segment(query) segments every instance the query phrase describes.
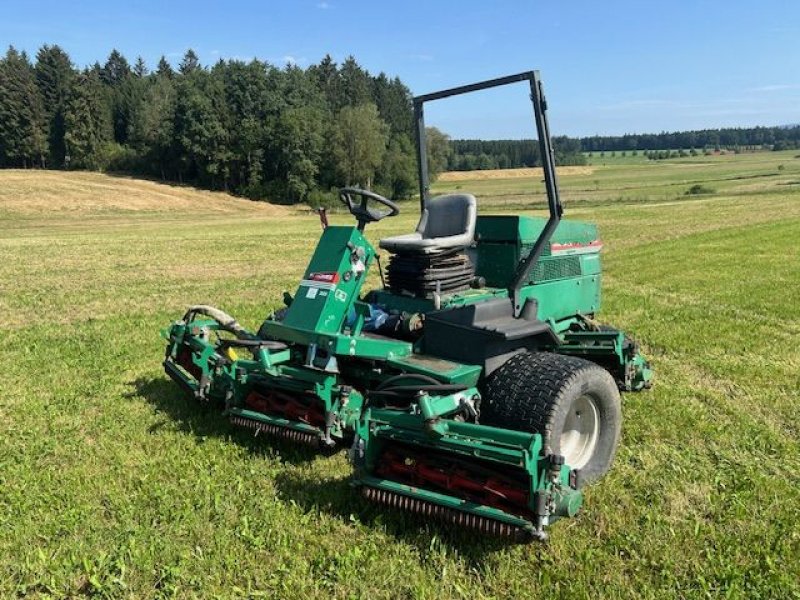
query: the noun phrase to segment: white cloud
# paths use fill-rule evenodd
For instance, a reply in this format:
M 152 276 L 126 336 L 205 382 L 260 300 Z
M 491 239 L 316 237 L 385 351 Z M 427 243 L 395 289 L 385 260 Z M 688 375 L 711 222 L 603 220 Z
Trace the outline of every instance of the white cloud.
M 323 0 L 323 1 L 320 2 L 316 4 L 317 8 L 322 9 L 327 9 L 331 7 L 331 5 L 327 2 Z

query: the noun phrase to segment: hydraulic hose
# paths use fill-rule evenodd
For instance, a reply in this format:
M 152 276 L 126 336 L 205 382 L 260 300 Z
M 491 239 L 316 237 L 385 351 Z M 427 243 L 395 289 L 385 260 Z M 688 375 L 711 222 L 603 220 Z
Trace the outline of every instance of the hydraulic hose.
M 198 314 L 206 316 L 213 319 L 219 323 L 220 328 L 230 332 L 240 339 L 254 339 L 253 335 L 242 327 L 232 316 L 217 308 L 207 305 L 195 305 L 190 306 L 183 318 L 184 322 L 189 322 Z

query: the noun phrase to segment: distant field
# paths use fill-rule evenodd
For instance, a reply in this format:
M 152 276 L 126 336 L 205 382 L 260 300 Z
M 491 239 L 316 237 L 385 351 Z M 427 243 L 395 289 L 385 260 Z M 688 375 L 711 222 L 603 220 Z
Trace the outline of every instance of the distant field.
M 513 169 L 496 169 L 472 171 L 452 171 L 441 173 L 437 180 L 437 182 L 444 183 L 483 180 L 493 180 L 527 178 L 543 178 L 543 172 L 541 168 L 515 168 Z M 561 177 L 568 177 L 574 175 L 589 175 L 593 173 L 595 169 L 589 166 L 565 166 L 559 168 L 558 172 Z
M 569 206 L 620 203 L 634 204 L 667 202 L 692 199 L 685 194 L 693 184 L 701 184 L 713 190 L 719 195 L 757 197 L 762 194 L 783 193 L 800 189 L 800 159 L 797 151 L 786 151 L 703 156 L 653 161 L 641 157 L 635 162 L 610 157 L 606 164 L 594 163 L 587 167 L 563 167 L 558 170 L 560 187 L 564 203 Z M 446 173 L 433 186 L 433 192 L 469 191 L 475 194 L 484 206 L 511 209 L 525 208 L 535 199 L 544 204 L 544 188 L 540 170 L 514 170 L 505 178 L 503 170 L 454 174 Z M 531 174 L 519 176 L 522 171 Z
M 5 360 L 0 399 L 0 597 L 389 598 L 600 598 L 685 597 L 800 598 L 800 352 L 800 163 L 796 151 L 592 166 L 593 172 L 560 177 L 568 217 L 597 221 L 605 242 L 604 319 L 634 333 L 656 367 L 654 390 L 624 397 L 623 441 L 612 473 L 589 490 L 581 516 L 553 525 L 548 545 L 515 546 L 458 532 L 365 504 L 348 486 L 345 453 L 327 458 L 237 430 L 180 394 L 160 370 L 163 347 L 157 331 L 193 303 L 216 303 L 253 329 L 296 283 L 318 238 L 319 220 L 307 210 L 273 207 L 191 189 L 92 174 L 0 171 L 0 316 Z M 434 191 L 461 190 L 477 193 L 480 211 L 528 212 L 531 201 L 543 206 L 542 183 L 522 177 L 483 179 L 479 173 L 463 181 L 437 181 Z M 407 202 L 400 216 L 367 228 L 370 239 L 410 230 L 417 221 L 416 202 Z M 697 183 L 715 192 L 685 195 Z M 350 223 L 349 215 L 335 214 L 334 223 Z

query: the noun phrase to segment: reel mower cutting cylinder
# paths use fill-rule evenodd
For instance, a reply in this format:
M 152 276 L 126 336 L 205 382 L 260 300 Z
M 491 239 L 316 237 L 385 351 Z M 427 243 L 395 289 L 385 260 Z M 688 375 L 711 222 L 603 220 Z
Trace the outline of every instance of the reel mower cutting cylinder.
M 344 187 L 340 199 L 357 221 L 353 226 L 324 225 L 320 240 L 293 295 L 284 294 L 285 307 L 269 316 L 253 334 L 224 311 L 204 305 L 194 306 L 162 333 L 167 343 L 164 371 L 192 397 L 221 407 L 225 416 L 235 425 L 328 451 L 348 445 L 353 468 L 352 484 L 369 500 L 484 532 L 519 540 L 544 539 L 546 527 L 558 518 L 575 516 L 582 503 L 582 487 L 597 480 L 610 469 L 620 437 L 621 407 L 619 391 L 647 389 L 653 376 L 649 365 L 628 335 L 594 320 L 600 306 L 600 241 L 594 224 L 563 220 L 541 85 L 534 71 L 414 98 L 421 199 L 421 221 L 414 233 L 382 240 L 381 246 L 390 253 L 389 286 L 363 293 L 363 285 L 378 254 L 364 233 L 366 225 L 399 214 L 397 204 L 371 191 Z M 550 215 L 546 218 L 478 215 L 475 198 L 467 194 L 446 196 L 439 207 L 428 194 L 423 103 L 518 81 L 530 84 Z
M 544 454 L 542 435 L 458 421 L 448 421 L 445 427 L 433 432 L 418 419 L 409 419 L 407 414 L 385 409 L 371 409 L 363 420 L 351 452 L 357 482 L 366 498 L 388 506 L 402 508 L 454 524 L 520 541 L 545 538 L 545 527 L 561 516 L 574 516 L 582 504 L 582 493 L 575 487 L 574 473 L 560 455 Z

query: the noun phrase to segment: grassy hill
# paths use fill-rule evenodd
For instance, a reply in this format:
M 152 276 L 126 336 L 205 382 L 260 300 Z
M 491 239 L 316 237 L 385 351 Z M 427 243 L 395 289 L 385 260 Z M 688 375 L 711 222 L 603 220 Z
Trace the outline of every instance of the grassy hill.
M 0 170 L 0 218 L 41 218 L 57 214 L 58 219 L 110 216 L 163 215 L 171 213 L 185 214 L 235 214 L 284 215 L 289 213 L 289 209 L 264 203 L 256 203 L 223 193 L 200 190 L 187 186 L 171 185 L 121 176 L 112 176 L 95 172 L 22 170 Z
M 368 505 L 348 487 L 345 453 L 326 458 L 231 427 L 215 413 L 182 396 L 161 371 L 163 344 L 157 333 L 191 303 L 211 303 L 226 309 L 252 329 L 295 287 L 317 239 L 320 224 L 313 214 L 182 188 L 86 173 L 0 172 L 0 321 L 5 359 L 0 398 L 0 597 L 392 598 L 677 597 L 800 597 L 800 420 L 800 356 L 796 348 L 800 333 L 800 161 L 787 154 L 594 167 L 591 173 L 561 177 L 569 216 L 598 222 L 605 242 L 603 319 L 635 334 L 656 367 L 654 390 L 624 397 L 623 439 L 613 471 L 589 491 L 580 517 L 553 525 L 548 545 L 511 546 Z M 541 185 L 517 177 L 437 182 L 436 189 L 476 190 L 482 210 L 520 210 L 541 197 Z M 407 202 L 401 215 L 366 229 L 371 240 L 414 228 L 416 204 Z M 685 193 L 697 181 L 717 192 L 698 196 Z M 336 214 L 333 222 L 350 223 L 349 215 Z

